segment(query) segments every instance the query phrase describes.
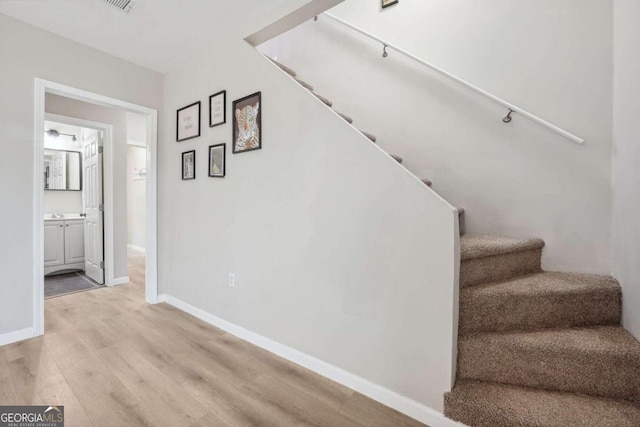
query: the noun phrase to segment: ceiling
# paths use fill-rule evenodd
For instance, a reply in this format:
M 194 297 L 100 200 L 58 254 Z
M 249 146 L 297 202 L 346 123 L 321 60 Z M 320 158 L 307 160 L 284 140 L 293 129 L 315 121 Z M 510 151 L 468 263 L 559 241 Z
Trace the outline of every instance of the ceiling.
M 166 73 L 203 51 L 212 49 L 230 39 L 242 39 L 270 24 L 274 21 L 310 2 L 312 0 L 138 0 L 129 13 L 125 13 L 101 0 L 0 0 L 0 13 L 161 73 Z

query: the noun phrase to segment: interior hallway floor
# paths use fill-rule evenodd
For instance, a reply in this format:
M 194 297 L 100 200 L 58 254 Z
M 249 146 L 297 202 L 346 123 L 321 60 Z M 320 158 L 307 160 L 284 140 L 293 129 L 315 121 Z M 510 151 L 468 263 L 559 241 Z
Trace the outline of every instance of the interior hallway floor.
M 226 333 L 166 304 L 149 305 L 144 302 L 144 256 L 131 252 L 129 256 L 130 284 L 77 293 L 45 301 L 45 336 L 0 347 L 0 405 L 64 405 L 66 426 L 234 426 L 423 426 L 418 422 L 351 390 Z

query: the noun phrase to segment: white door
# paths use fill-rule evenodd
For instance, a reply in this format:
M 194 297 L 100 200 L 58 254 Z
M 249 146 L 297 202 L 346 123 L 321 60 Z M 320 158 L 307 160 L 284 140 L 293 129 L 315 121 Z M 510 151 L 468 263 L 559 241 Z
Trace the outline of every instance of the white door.
M 85 271 L 88 276 L 99 284 L 104 284 L 104 258 L 103 235 L 103 220 L 102 151 L 99 132 L 82 129 L 83 151 L 83 201 L 85 217 L 85 231 L 84 236 L 85 248 L 84 252 L 85 264 Z
M 85 262 L 85 248 L 84 235 L 85 221 L 81 220 L 65 220 L 65 264 L 72 264 Z
M 64 239 L 64 221 L 44 221 L 44 266 L 49 267 L 63 265 L 65 262 L 65 258 L 64 248 L 65 244 Z

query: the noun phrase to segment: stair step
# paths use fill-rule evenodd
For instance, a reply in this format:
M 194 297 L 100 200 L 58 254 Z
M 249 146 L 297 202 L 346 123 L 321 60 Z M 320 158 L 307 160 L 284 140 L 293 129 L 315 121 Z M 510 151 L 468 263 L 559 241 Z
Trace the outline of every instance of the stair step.
M 333 105 L 332 101 L 331 101 L 324 97 L 315 93 L 313 93 L 314 95 L 326 105 L 329 107 L 332 107 Z
M 297 82 L 306 89 L 312 92 L 314 91 L 314 89 L 311 85 L 300 79 L 296 78 L 294 78 L 296 81 Z
M 445 396 L 445 415 L 454 420 L 476 427 L 540 427 L 544 426 L 555 427 L 635 427 L 640 426 L 640 407 L 628 402 L 594 397 L 584 395 L 525 388 L 489 382 L 467 381 L 458 381 L 452 391 Z
M 377 139 L 375 135 L 372 134 L 361 130 L 360 132 L 368 138 L 373 142 L 375 143 Z
M 460 306 L 459 329 L 460 333 L 517 330 L 530 330 L 546 328 L 560 328 L 619 324 L 621 312 L 621 290 L 617 281 L 610 277 L 590 275 L 548 272 L 543 272 L 503 282 L 461 288 L 459 302 Z
M 523 275 L 541 272 L 541 258 L 544 242 L 539 239 L 516 239 L 504 237 L 485 235 L 464 235 L 461 239 L 461 253 L 460 286 L 469 286 L 478 284 L 508 280 Z
M 271 58 L 267 56 L 267 58 L 288 74 L 295 78 L 297 74 L 297 73 L 288 67 Z
M 640 402 L 640 343 L 621 326 L 600 326 L 590 328 L 545 330 L 530 332 L 479 333 L 460 336 L 458 344 L 458 378 L 485 381 L 492 381 L 520 386 L 581 393 L 596 396 Z
M 401 164 L 403 161 L 402 157 L 399 156 L 394 154 L 390 154 L 391 157 L 399 163 Z
M 433 186 L 432 185 L 432 181 L 426 178 L 421 179 L 422 182 L 429 187 Z
M 337 114 L 346 121 L 351 124 L 353 123 L 353 119 L 350 117 L 342 113 L 336 111 Z

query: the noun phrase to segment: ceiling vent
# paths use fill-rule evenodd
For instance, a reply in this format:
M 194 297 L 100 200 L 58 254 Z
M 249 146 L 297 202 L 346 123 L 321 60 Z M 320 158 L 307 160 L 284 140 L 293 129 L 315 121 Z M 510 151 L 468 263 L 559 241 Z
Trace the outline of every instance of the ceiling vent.
M 132 7 L 135 3 L 135 1 L 133 0 L 102 0 L 109 4 L 117 8 L 126 13 L 128 13 Z

